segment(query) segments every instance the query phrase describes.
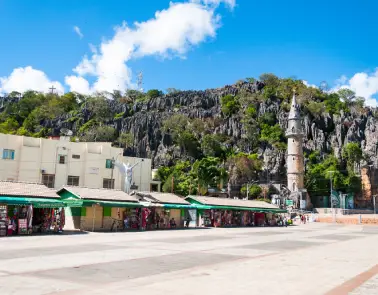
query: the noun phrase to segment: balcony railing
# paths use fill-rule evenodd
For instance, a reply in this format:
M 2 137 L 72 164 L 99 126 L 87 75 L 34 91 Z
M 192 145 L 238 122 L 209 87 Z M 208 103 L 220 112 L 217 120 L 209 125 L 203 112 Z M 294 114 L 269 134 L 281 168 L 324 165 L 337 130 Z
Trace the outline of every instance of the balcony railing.
M 285 134 L 287 137 L 294 136 L 303 136 L 305 135 L 303 131 L 299 129 L 295 129 L 293 130 L 289 130 L 285 132 Z

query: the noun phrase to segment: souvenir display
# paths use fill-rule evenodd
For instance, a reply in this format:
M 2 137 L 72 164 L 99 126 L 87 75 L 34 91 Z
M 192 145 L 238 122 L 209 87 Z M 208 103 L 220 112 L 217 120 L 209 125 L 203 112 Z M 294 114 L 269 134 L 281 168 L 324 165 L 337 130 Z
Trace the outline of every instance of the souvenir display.
M 5 205 L 0 205 L 0 236 L 6 236 L 7 234 L 8 219 L 7 216 L 7 206 Z
M 58 209 L 46 208 L 33 208 L 33 206 L 0 205 L 0 236 L 20 234 L 21 235 L 34 233 L 61 232 L 65 224 L 65 213 L 63 208 Z

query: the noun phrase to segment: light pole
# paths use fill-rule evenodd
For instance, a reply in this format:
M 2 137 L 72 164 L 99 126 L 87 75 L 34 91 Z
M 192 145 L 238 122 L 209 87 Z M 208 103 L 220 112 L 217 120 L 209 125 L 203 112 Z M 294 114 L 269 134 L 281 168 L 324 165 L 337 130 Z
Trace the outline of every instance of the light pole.
M 332 179 L 333 173 L 336 171 L 329 171 L 327 172 L 331 174 L 330 179 L 330 196 L 331 206 L 331 210 L 333 217 L 333 222 L 335 222 L 336 217 L 333 206 L 333 194 L 332 196 L 333 188 L 333 177 Z
M 374 211 L 374 216 L 376 213 L 376 195 L 371 196 L 373 197 L 373 201 Z
M 249 197 L 249 185 L 252 185 L 259 182 L 257 181 L 253 181 L 248 183 L 247 184 L 247 200 Z
M 116 157 L 115 160 L 113 156 L 112 159 L 112 163 L 111 178 L 111 184 L 110 182 L 111 189 L 114 189 L 115 185 L 113 185 L 113 180 L 114 172 L 115 162 L 116 162 L 118 158 L 122 153 L 120 151 L 119 155 L 118 153 Z

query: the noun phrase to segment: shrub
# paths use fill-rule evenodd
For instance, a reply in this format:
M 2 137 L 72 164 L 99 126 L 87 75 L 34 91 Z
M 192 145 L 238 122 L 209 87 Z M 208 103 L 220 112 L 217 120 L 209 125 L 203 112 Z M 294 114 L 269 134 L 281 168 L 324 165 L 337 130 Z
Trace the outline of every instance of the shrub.
M 221 108 L 224 115 L 229 116 L 233 115 L 234 114 L 239 110 L 240 106 L 240 104 L 237 96 L 229 95 L 227 95 L 221 98 Z
M 147 97 L 151 99 L 154 98 L 158 97 L 163 95 L 163 92 L 159 90 L 156 89 L 152 89 L 147 92 Z

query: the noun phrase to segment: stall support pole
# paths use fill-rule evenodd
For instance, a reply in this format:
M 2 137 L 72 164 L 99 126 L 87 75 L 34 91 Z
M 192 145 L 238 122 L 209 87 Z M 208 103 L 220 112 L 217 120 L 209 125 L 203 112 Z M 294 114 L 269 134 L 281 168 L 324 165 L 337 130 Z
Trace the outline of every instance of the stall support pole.
M 93 217 L 92 230 L 94 233 L 95 223 L 95 215 L 96 205 L 92 205 L 93 211 Z

